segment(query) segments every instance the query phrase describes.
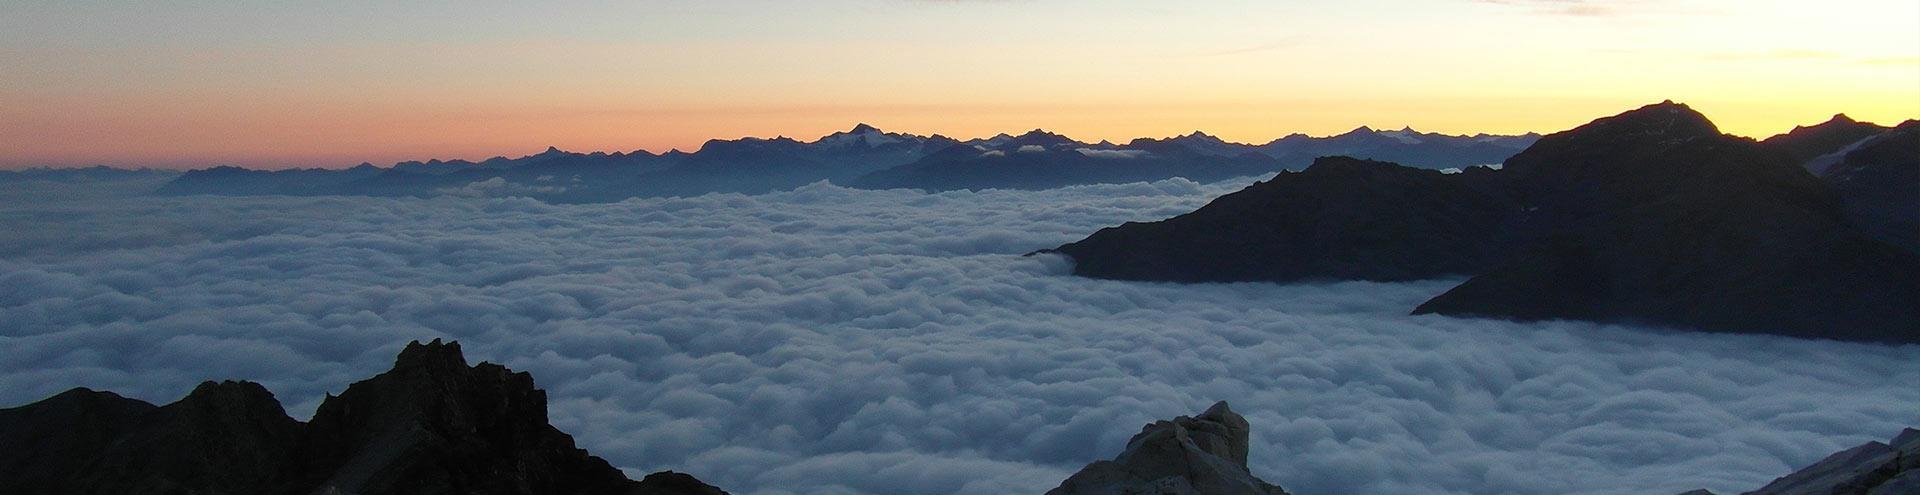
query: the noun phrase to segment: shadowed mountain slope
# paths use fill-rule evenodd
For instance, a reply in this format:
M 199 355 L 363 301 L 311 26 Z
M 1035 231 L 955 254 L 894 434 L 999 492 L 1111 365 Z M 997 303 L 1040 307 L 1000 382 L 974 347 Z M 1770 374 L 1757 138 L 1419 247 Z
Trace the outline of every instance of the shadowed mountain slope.
M 1825 173 L 1825 166 L 1813 166 L 1812 161 L 1816 158 L 1839 151 L 1859 141 L 1886 131 L 1887 127 L 1865 122 L 1858 122 L 1842 114 L 1837 114 L 1828 121 L 1810 126 L 1797 126 L 1789 132 L 1766 138 L 1760 142 L 1763 147 L 1785 155 L 1792 163 L 1808 165 L 1812 174 L 1819 175 Z
M 1534 320 L 1560 318 L 1659 324 L 1708 330 L 1886 342 L 1920 342 L 1920 257 L 1873 238 L 1846 218 L 1840 195 L 1791 161 L 1747 139 L 1724 135 L 1707 119 L 1684 105 L 1665 101 L 1545 137 L 1505 163 L 1504 169 L 1420 176 L 1417 170 L 1385 164 L 1325 158 L 1301 174 L 1290 173 L 1220 198 L 1197 211 L 1168 220 L 1109 228 L 1056 250 L 1074 258 L 1076 274 L 1108 278 L 1189 282 L 1336 279 L 1394 280 L 1471 273 L 1469 281 L 1419 306 L 1415 312 Z
M 1861 141 L 1844 154 L 1822 177 L 1840 196 L 1844 212 L 1850 220 L 1870 235 L 1920 254 L 1920 121 L 1910 120 L 1891 130 Z

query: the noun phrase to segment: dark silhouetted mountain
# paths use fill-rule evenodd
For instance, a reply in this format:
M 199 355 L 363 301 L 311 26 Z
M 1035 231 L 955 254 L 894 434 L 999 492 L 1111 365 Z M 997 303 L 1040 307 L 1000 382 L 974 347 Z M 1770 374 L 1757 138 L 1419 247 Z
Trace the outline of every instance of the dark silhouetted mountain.
M 1310 164 L 1317 158 L 1327 156 L 1341 156 L 1393 162 L 1418 168 L 1445 169 L 1498 164 L 1531 144 L 1540 137 L 1532 133 L 1516 136 L 1485 135 L 1459 136 L 1419 132 L 1407 127 L 1397 131 L 1377 131 L 1367 127 L 1361 127 L 1347 133 L 1324 138 L 1316 138 L 1295 134 L 1258 146 L 1259 151 L 1280 160 L 1290 170 L 1297 170 Z
M 60 181 L 110 181 L 149 178 L 164 178 L 179 175 L 178 171 L 142 168 L 134 169 L 117 168 L 100 165 L 90 167 L 66 168 L 39 167 L 14 170 L 0 170 L 0 182 L 35 180 Z
M 366 164 L 343 170 L 308 169 L 269 171 L 222 167 L 191 171 L 162 187 L 158 194 L 435 196 L 440 195 L 517 195 L 559 202 L 616 201 L 632 197 L 685 196 L 717 192 L 761 193 L 788 189 L 823 180 L 845 184 L 866 173 L 906 163 L 958 142 L 942 136 L 926 137 L 884 132 L 863 123 L 848 131 L 834 133 L 809 144 L 787 138 L 710 140 L 694 153 L 674 152 L 658 155 L 640 151 L 629 153 L 576 153 L 550 148 L 543 152 L 518 158 L 497 157 L 477 162 L 461 160 L 409 161 L 385 169 Z
M 1855 144 L 1832 166 L 1827 168 L 1822 178 L 1839 194 L 1848 219 L 1875 238 L 1900 246 L 1912 252 L 1920 253 L 1920 121 L 1909 120 L 1893 129 Z
M 970 145 L 982 147 L 993 150 L 1015 151 L 1025 147 L 1037 147 L 1050 149 L 1071 148 L 1086 146 L 1085 144 L 1062 135 L 1039 129 L 1034 129 L 1017 136 L 1013 136 L 1003 133 L 990 138 L 970 140 L 964 143 Z
M 1762 146 L 1783 154 L 1796 164 L 1811 164 L 1816 157 L 1837 152 L 1861 140 L 1883 132 L 1888 128 L 1871 123 L 1855 121 L 1843 114 L 1836 114 L 1829 121 L 1810 126 L 1797 126 L 1789 132 L 1773 136 L 1761 141 Z M 1816 176 L 1824 173 L 1824 165 L 1818 170 L 1810 169 Z
M 273 482 L 301 428 L 298 422 L 288 417 L 270 392 L 254 382 L 204 382 L 183 399 L 142 416 L 131 432 L 120 437 L 81 468 L 73 488 L 80 493 L 151 494 L 160 495 L 177 493 L 250 494 Z
M 488 362 L 468 367 L 457 343 L 408 344 L 390 371 L 350 386 L 344 393 L 323 402 L 310 422 L 290 466 L 286 494 L 309 493 L 315 490 L 362 494 L 487 493 L 622 493 L 631 483 L 617 469 L 575 447 L 570 437 L 547 424 L 545 393 L 535 388 L 531 377 Z
M 333 194 L 343 186 L 358 180 L 381 175 L 385 171 L 369 164 L 342 170 L 314 169 L 271 170 L 256 170 L 230 166 L 223 166 L 189 171 L 162 186 L 156 193 L 163 195 L 225 195 L 238 196 L 261 195 L 310 195 Z
M 651 473 L 637 483 L 637 488 L 632 493 L 648 495 L 728 495 L 724 491 L 700 481 L 691 475 L 669 471 Z
M 854 187 L 875 189 L 908 188 L 933 191 L 995 188 L 1018 189 L 1044 189 L 1079 184 L 1149 181 L 1180 177 L 1198 181 L 1208 181 L 1269 173 L 1281 168 L 1278 161 L 1252 152 L 1230 157 L 1206 155 L 1178 145 L 1149 146 L 1099 146 L 1075 142 L 1058 135 L 1037 130 L 1023 135 L 949 147 L 912 163 L 865 175 L 850 184 Z
M 1363 127 L 1339 136 L 1315 138 L 1297 134 L 1262 145 L 1231 143 L 1201 132 L 1163 139 L 1135 139 L 1123 145 L 1081 143 L 1060 135 L 1037 130 L 1018 136 L 1004 135 L 965 142 L 969 147 L 950 148 L 905 165 L 867 175 L 853 182 L 854 187 L 938 190 L 1000 188 L 1041 189 L 1078 184 L 1148 181 L 1179 177 L 1202 182 L 1304 168 L 1317 157 L 1339 155 L 1363 158 L 1403 159 L 1435 170 L 1498 163 L 1533 142 L 1538 136 L 1451 136 L 1421 133 L 1411 130 L 1380 132 Z
M 1101 278 L 1186 282 L 1239 281 L 1280 281 L 1321 279 L 1407 280 L 1476 273 L 1489 268 L 1505 249 L 1497 242 L 1502 221 L 1519 207 L 1491 181 L 1493 171 L 1483 168 L 1452 174 L 1342 157 L 1322 158 L 1304 172 L 1287 172 L 1220 198 L 1194 212 L 1165 220 L 1102 229 L 1084 240 L 1059 247 L 1058 251 L 1076 259 L 1075 274 Z
M 1181 416 L 1169 421 L 1157 421 L 1147 425 L 1129 441 L 1124 451 L 1111 461 L 1095 461 L 1070 477 L 1047 495 L 1123 495 L 1146 494 L 1265 495 L 1286 495 L 1285 491 L 1252 475 L 1247 467 L 1250 427 L 1247 421 L 1222 400 L 1196 417 Z
M 1709 330 L 1883 342 L 1920 342 L 1920 257 L 1868 236 L 1845 219 L 1838 195 L 1788 159 L 1747 139 L 1721 134 L 1709 120 L 1685 106 L 1666 101 L 1545 137 L 1495 170 L 1475 168 L 1459 174 L 1429 174 L 1388 164 L 1325 159 L 1301 173 L 1288 173 L 1221 198 L 1195 212 L 1159 222 L 1126 224 L 1057 249 L 1076 260 L 1075 273 L 1096 277 L 1172 281 L 1288 281 L 1335 278 L 1390 280 L 1473 273 L 1465 283 L 1421 305 L 1415 312 L 1530 320 L 1559 318 L 1660 324 Z
M 1260 152 L 1259 147 L 1251 145 L 1228 142 L 1220 138 L 1198 131 L 1185 135 L 1162 139 L 1144 138 L 1135 139 L 1128 143 L 1127 147 L 1146 148 L 1162 144 L 1166 144 L 1183 146 L 1193 151 L 1204 155 L 1229 157 L 1242 155 L 1251 152 Z
M 1517 223 L 1526 242 L 1506 262 L 1421 305 L 1415 313 L 1492 316 L 1531 320 L 1561 318 L 1662 324 L 1709 330 L 1887 342 L 1920 342 L 1920 257 L 1871 238 L 1845 221 L 1838 199 L 1824 184 L 1793 163 L 1745 139 L 1720 134 L 1710 121 L 1683 105 L 1667 103 L 1647 107 L 1550 136 L 1508 161 L 1504 171 L 1529 213 Z
M 1744 495 L 1907 495 L 1920 493 L 1920 430 L 1909 428 L 1899 433 L 1890 443 L 1872 442 L 1835 453 L 1805 468 L 1778 479 L 1755 491 L 1748 492 Z
M 51 494 L 72 492 L 69 483 L 83 478 L 85 463 L 120 438 L 135 430 L 140 419 L 156 409 L 153 405 L 107 392 L 76 388 L 26 406 L 0 410 L 0 447 L 0 481 L 8 490 L 21 494 Z
M 161 407 L 107 393 L 76 389 L 33 404 L 0 411 L 0 468 L 0 485 L 20 494 L 362 494 L 536 494 L 709 495 L 725 493 L 681 473 L 657 473 L 640 482 L 628 480 L 619 470 L 575 447 L 571 437 L 547 424 L 545 393 L 535 388 L 531 376 L 488 363 L 468 367 L 457 343 L 410 343 L 390 371 L 352 385 L 338 397 L 329 396 L 308 424 L 290 419 L 267 390 L 251 382 L 206 382 L 178 402 Z
M 1497 162 L 1531 143 L 1535 136 L 1448 136 L 1405 131 L 1379 132 L 1364 130 L 1324 139 L 1295 135 L 1260 146 L 1232 143 L 1198 132 L 1165 140 L 1138 139 L 1126 145 L 1088 144 L 1038 129 L 1017 136 L 1005 134 L 962 142 L 939 135 L 927 136 L 885 132 L 865 123 L 807 143 L 784 137 L 711 140 L 694 152 L 571 153 L 554 148 L 518 158 L 496 157 L 477 162 L 462 160 L 407 161 L 385 168 L 364 164 L 348 169 L 253 170 L 226 166 L 190 171 L 163 185 L 158 195 L 211 195 L 522 196 L 557 202 L 604 202 L 636 197 L 687 196 L 718 192 L 759 193 L 789 189 L 819 181 L 875 187 L 938 189 L 999 187 L 1036 188 L 1185 177 L 1196 180 L 1212 180 L 1301 168 L 1317 156 L 1338 154 L 1396 159 L 1434 169 Z M 1120 158 L 1149 158 L 1123 162 Z

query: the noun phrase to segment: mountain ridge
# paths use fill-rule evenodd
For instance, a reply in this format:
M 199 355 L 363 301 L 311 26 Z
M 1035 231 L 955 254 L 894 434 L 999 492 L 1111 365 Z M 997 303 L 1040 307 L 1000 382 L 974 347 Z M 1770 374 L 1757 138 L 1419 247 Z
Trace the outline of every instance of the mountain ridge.
M 257 383 L 241 381 L 203 382 L 184 398 L 162 407 L 104 392 L 76 388 L 32 404 L 0 410 L 0 441 L 11 447 L 0 454 L 0 485 L 21 494 L 327 494 L 492 494 L 725 495 L 722 491 L 682 474 L 663 471 L 634 482 L 605 461 L 574 446 L 572 437 L 548 424 L 545 393 L 534 386 L 531 375 L 486 362 L 468 366 L 457 342 L 409 342 L 389 371 L 352 384 L 338 396 L 329 394 L 311 420 L 303 423 L 288 417 L 272 394 Z
M 1125 182 L 1183 177 L 1196 180 L 1214 180 L 1304 167 L 1312 157 L 1327 154 L 1382 155 L 1441 168 L 1495 162 L 1517 151 L 1536 136 L 1452 136 L 1420 133 L 1418 138 L 1371 132 L 1319 138 L 1289 136 L 1258 145 L 1230 143 L 1199 131 L 1167 139 L 1136 139 L 1125 144 L 1088 143 L 1042 129 L 962 141 L 936 134 L 927 136 L 890 132 L 864 123 L 807 142 L 789 137 L 710 139 L 693 151 L 582 153 L 553 148 L 516 158 L 498 156 L 479 161 L 451 160 L 401 161 L 387 168 L 365 163 L 348 169 L 256 170 L 227 166 L 188 170 L 155 192 L 162 195 L 355 195 L 376 196 L 517 195 L 558 202 L 603 202 L 635 197 L 682 196 L 719 192 L 758 193 L 789 189 L 821 180 L 860 188 L 911 188 L 929 190 L 996 188 L 1039 188 L 1078 184 Z M 1118 168 L 1113 158 L 1152 157 L 1151 164 L 1133 162 Z M 1079 152 L 1046 157 L 1018 156 L 1022 153 Z M 1015 156 L 1016 160 L 995 160 L 1003 154 Z
M 1174 218 L 1107 228 L 1052 250 L 1074 258 L 1074 274 L 1102 278 L 1183 282 L 1290 281 L 1336 279 L 1399 280 L 1471 274 L 1464 283 L 1414 308 L 1414 313 L 1532 320 L 1571 319 L 1893 343 L 1920 341 L 1920 255 L 1870 237 L 1850 219 L 1840 194 L 1784 155 L 1752 140 L 1722 134 L 1710 120 L 1684 105 L 1665 100 L 1545 137 L 1507 160 L 1502 169 L 1472 168 L 1456 174 L 1412 175 L 1415 169 L 1382 162 L 1323 157 L 1302 173 L 1284 173 Z

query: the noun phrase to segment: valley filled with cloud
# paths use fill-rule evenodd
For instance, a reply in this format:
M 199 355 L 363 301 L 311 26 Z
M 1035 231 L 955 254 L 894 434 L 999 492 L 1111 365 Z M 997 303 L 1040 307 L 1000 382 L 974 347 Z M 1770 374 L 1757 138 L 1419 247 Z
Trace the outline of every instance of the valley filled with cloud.
M 788 192 L 557 206 L 523 198 L 211 197 L 18 197 L 0 202 L 0 329 L 0 408 L 23 404 L 80 385 L 154 402 L 171 402 L 205 379 L 254 379 L 275 392 L 296 418 L 310 415 L 323 397 L 386 367 L 409 339 L 457 338 L 470 357 L 532 373 L 551 401 L 551 419 L 583 447 L 635 475 L 666 469 L 688 472 L 736 494 L 845 493 L 984 494 L 1044 492 L 1089 461 L 1112 457 L 1143 424 L 1228 401 L 1253 424 L 1252 471 L 1296 494 L 1673 493 L 1695 488 L 1741 492 L 1837 451 L 1920 422 L 1920 349 L 1760 336 L 1716 335 L 1576 322 L 1517 323 L 1406 315 L 1412 307 L 1459 282 L 1181 285 L 1073 278 L 1063 256 L 1021 254 L 1080 239 L 1098 228 L 1183 214 L 1252 180 L 1203 184 L 1174 180 L 1034 191 L 924 192 L 855 190 L 819 183 Z

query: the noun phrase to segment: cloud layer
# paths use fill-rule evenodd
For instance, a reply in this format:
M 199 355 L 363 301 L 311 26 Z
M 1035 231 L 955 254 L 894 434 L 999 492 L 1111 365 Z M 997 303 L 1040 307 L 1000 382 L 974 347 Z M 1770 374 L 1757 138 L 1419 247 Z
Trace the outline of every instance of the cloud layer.
M 77 385 L 110 389 L 151 401 L 172 401 L 204 378 L 261 380 L 302 418 L 328 393 L 386 367 L 407 339 L 460 338 L 470 356 L 532 372 L 552 400 L 552 419 L 588 449 L 637 474 L 663 469 L 685 470 L 735 493 L 1040 493 L 1091 460 L 1112 456 L 1141 424 L 1229 399 L 1254 425 L 1251 464 L 1256 474 L 1300 494 L 1575 493 L 1674 493 L 1702 486 L 1724 492 L 1745 490 L 1834 451 L 1920 422 L 1920 345 L 1900 348 L 1764 337 L 1689 334 L 1584 323 L 1519 324 L 1403 314 L 1455 282 L 1178 285 L 1101 281 L 1069 277 L 1065 259 L 1017 255 L 1079 238 L 1100 227 L 1179 214 L 1246 183 L 1197 184 L 1177 179 L 1157 183 L 985 192 L 858 191 L 818 183 L 792 192 L 557 206 L 522 199 L 240 198 L 146 198 L 0 204 L 0 366 L 0 405 L 18 405 Z

